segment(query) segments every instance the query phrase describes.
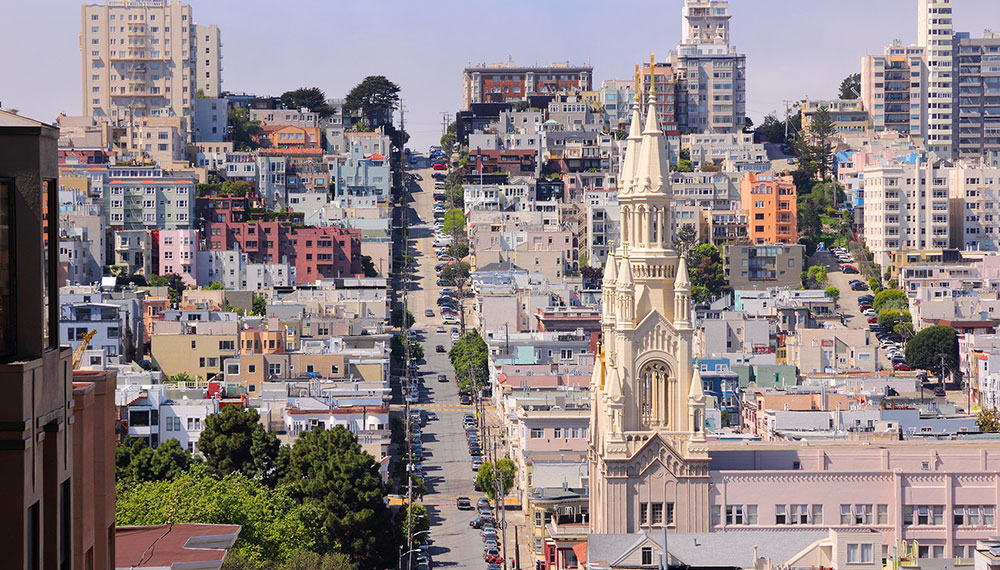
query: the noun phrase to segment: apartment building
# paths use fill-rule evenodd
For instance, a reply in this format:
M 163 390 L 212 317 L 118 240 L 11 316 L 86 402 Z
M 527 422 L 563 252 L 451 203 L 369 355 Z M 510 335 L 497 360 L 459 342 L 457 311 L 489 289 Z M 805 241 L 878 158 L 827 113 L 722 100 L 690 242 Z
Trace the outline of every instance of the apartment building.
M 727 0 L 685 0 L 682 10 L 682 41 L 670 54 L 670 63 L 678 85 L 676 112 L 677 120 L 681 133 L 706 132 L 733 133 L 743 129 L 746 115 L 745 86 L 746 57 L 729 44 L 729 16 Z
M 964 250 L 997 251 L 1000 244 L 1000 189 L 997 185 L 1000 181 L 1000 168 L 968 164 L 960 161 L 947 170 L 951 215 L 950 246 Z
M 191 227 L 194 219 L 195 193 L 196 180 L 191 177 L 166 175 L 161 168 L 153 166 L 108 166 L 103 190 L 103 195 L 109 227 L 128 229 L 185 229 Z
M 159 274 L 158 257 L 156 253 L 158 245 L 153 237 L 153 233 L 149 230 L 118 230 L 113 232 L 113 238 L 112 245 L 113 249 L 111 265 L 120 269 L 120 273 L 125 276 L 134 275 L 141 275 L 147 277 L 153 274 Z
M 759 245 L 726 245 L 723 250 L 724 268 L 727 279 L 734 289 L 747 289 L 777 287 L 796 287 L 800 285 L 800 275 L 805 269 L 805 246 L 798 244 L 763 244 Z
M 113 124 L 122 125 L 139 117 L 161 116 L 191 119 L 196 92 L 205 82 L 196 80 L 199 60 L 216 60 L 207 68 L 220 69 L 218 48 L 214 53 L 198 53 L 197 28 L 194 23 L 191 6 L 176 0 L 109 0 L 104 4 L 86 4 L 82 6 L 80 44 L 82 55 L 82 113 Z
M 655 103 L 661 130 L 669 136 L 677 136 L 679 129 L 677 118 L 678 95 L 679 89 L 677 77 L 672 66 L 669 62 L 655 63 L 652 79 Z M 639 74 L 640 97 L 644 99 L 642 103 L 647 105 L 650 81 L 650 69 L 651 61 L 643 62 Z M 627 108 L 623 116 L 623 121 L 628 123 Z M 630 107 L 630 102 L 625 102 L 626 107 Z M 626 124 L 623 128 L 628 128 Z
M 198 284 L 198 262 L 199 236 L 197 230 L 190 229 L 188 230 L 160 230 L 157 234 L 159 241 L 159 270 L 163 275 L 175 274 L 180 276 L 185 284 L 189 286 L 194 286 Z
M 944 158 L 950 158 L 953 153 L 954 142 L 952 133 L 954 108 L 953 32 L 952 11 L 952 0 L 918 0 L 918 45 L 925 49 L 928 73 L 927 80 L 927 130 L 924 134 L 927 148 Z
M 754 143 L 752 133 L 741 133 L 694 133 L 682 135 L 680 139 L 681 148 L 689 150 L 692 169 L 697 172 L 701 170 L 703 165 L 708 164 L 718 166 L 726 166 L 728 162 L 738 168 L 724 168 L 723 171 L 730 171 L 741 172 L 749 169 L 760 170 L 767 170 L 771 167 L 763 143 Z
M 753 244 L 792 244 L 798 241 L 797 218 L 796 187 L 791 176 L 777 175 L 771 172 L 759 173 L 748 172 L 742 179 L 740 191 L 741 207 L 747 213 L 748 237 Z
M 958 158 L 976 159 L 985 155 L 996 156 L 1000 151 L 1000 33 L 985 31 L 982 38 L 973 38 L 967 33 L 956 33 L 954 37 L 953 53 L 954 61 L 952 71 L 955 84 L 955 97 L 953 103 L 953 130 L 955 154 Z
M 833 123 L 834 133 L 861 133 L 867 130 L 869 122 L 869 116 L 865 109 L 863 100 L 859 98 L 850 100 L 812 100 L 806 99 L 801 102 L 802 122 L 802 129 L 807 132 L 810 128 L 815 114 L 821 109 L 825 109 Z
M 369 196 L 378 202 L 386 202 L 389 198 L 391 183 L 391 170 L 387 152 L 374 152 L 374 148 L 382 147 L 381 138 L 372 137 L 361 140 L 350 139 L 350 149 L 346 156 L 328 163 L 332 196 L 337 198 Z
M 62 305 L 60 312 L 60 338 L 64 340 L 75 350 L 79 347 L 86 334 L 91 331 L 95 332 L 89 343 L 90 348 L 96 350 L 103 350 L 106 356 L 115 358 L 124 355 L 126 349 L 124 342 L 126 334 L 125 325 L 116 305 L 104 303 L 75 303 Z
M 604 80 L 598 93 L 598 99 L 604 110 L 604 118 L 608 130 L 627 129 L 630 119 L 629 114 L 634 93 L 634 85 L 632 80 L 612 80 Z
M 209 98 L 218 98 L 222 93 L 222 49 L 223 45 L 220 30 L 217 25 L 195 25 L 195 40 L 193 47 L 195 66 L 195 92 L 197 96 L 203 96 Z
M 163 320 L 155 323 L 151 340 L 151 360 L 168 378 L 184 372 L 193 378 L 207 380 L 222 372 L 226 357 L 238 355 L 239 324 L 236 320 L 186 321 Z
M 200 147 L 206 151 L 209 147 L 203 143 L 221 143 L 227 138 L 228 130 L 228 102 L 222 98 L 199 97 L 194 102 L 194 126 L 193 141 L 204 144 Z M 217 150 L 232 152 L 231 142 L 230 144 Z
M 468 111 L 474 103 L 490 102 L 497 103 L 525 100 L 532 95 L 551 95 L 561 93 L 572 93 L 592 90 L 593 68 L 589 66 L 571 66 L 567 63 L 557 63 L 550 66 L 528 67 L 519 67 L 512 61 L 505 64 L 485 64 L 464 69 L 462 78 L 463 92 L 463 109 Z
M 586 236 L 588 262 L 591 267 L 605 267 L 612 244 L 620 241 L 620 228 L 621 210 L 617 200 L 617 189 L 605 189 L 588 191 L 585 196 L 586 204 Z
M 897 41 L 886 46 L 882 55 L 866 55 L 862 57 L 861 88 L 861 102 L 869 115 L 872 128 L 877 131 L 893 131 L 925 140 L 928 133 L 928 93 L 929 77 L 927 51 L 924 46 L 916 45 L 903 46 L 901 42 Z
M 895 162 L 891 164 L 872 166 L 864 170 L 864 240 L 874 257 L 874 261 L 883 267 L 888 267 L 893 252 L 909 250 L 921 250 L 942 249 L 949 247 L 950 218 L 949 203 L 950 192 L 947 168 L 941 164 L 918 158 L 919 162 Z

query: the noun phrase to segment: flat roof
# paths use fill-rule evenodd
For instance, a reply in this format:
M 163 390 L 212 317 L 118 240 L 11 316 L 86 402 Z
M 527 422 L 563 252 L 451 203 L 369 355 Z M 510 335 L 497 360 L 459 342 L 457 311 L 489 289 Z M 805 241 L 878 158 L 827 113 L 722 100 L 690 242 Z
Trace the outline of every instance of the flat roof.
M 221 563 L 225 558 L 227 550 L 233 545 L 241 529 L 240 525 L 186 523 L 147 526 L 117 527 L 115 531 L 115 568 L 168 568 L 177 563 Z

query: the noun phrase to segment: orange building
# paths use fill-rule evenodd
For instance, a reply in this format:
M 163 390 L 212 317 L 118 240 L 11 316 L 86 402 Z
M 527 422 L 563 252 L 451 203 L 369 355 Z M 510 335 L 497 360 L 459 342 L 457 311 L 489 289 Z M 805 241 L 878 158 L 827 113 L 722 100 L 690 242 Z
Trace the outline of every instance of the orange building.
M 771 172 L 757 173 L 749 172 L 742 178 L 740 191 L 742 208 L 747 214 L 748 236 L 753 244 L 794 244 L 798 241 L 797 222 L 796 188 L 792 176 L 776 176 Z
M 320 149 L 320 129 L 312 127 L 301 127 L 293 125 L 269 125 L 263 127 L 258 140 L 262 147 L 280 149 Z

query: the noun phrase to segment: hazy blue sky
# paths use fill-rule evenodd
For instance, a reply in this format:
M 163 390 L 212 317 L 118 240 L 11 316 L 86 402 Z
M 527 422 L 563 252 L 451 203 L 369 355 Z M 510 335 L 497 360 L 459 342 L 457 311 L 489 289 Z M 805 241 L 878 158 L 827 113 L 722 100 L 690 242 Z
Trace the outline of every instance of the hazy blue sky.
M 320 86 L 330 97 L 341 97 L 366 75 L 383 74 L 401 85 L 412 146 L 421 150 L 440 137 L 442 111 L 456 112 L 461 100 L 461 68 L 470 64 L 513 60 L 522 65 L 567 61 L 578 64 L 590 61 L 595 70 L 595 85 L 607 78 L 631 78 L 635 61 L 645 61 L 653 51 L 661 61 L 679 40 L 681 0 L 435 0 L 191 0 L 196 22 L 221 25 L 223 42 L 223 80 L 225 89 L 275 95 L 300 86 Z M 834 97 L 841 78 L 860 69 L 861 55 L 878 52 L 893 39 L 916 42 L 916 0 L 730 0 L 732 42 L 747 58 L 747 114 L 757 123 L 768 112 L 784 109 L 783 99 Z M 53 121 L 59 112 L 81 113 L 79 32 L 80 3 L 63 0 L 0 0 L 0 103 L 41 121 Z M 1000 0 L 953 0 L 955 29 L 981 35 L 983 28 L 1000 27 Z

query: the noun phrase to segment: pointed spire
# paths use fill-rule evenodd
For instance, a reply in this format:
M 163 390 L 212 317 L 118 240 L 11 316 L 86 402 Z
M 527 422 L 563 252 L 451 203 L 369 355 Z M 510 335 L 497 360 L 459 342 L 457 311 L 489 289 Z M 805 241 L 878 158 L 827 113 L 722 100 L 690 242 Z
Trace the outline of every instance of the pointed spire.
M 620 378 L 615 367 L 613 366 L 609 366 L 607 372 L 606 385 L 609 399 L 614 401 L 623 398 L 623 391 Z
M 631 122 L 627 139 L 625 153 L 619 174 L 619 194 L 627 194 L 631 192 L 642 139 L 641 126 L 641 113 L 640 108 L 641 96 L 640 73 L 638 64 L 636 64 L 635 77 L 635 91 L 633 101 Z
M 688 268 L 685 256 L 681 255 L 679 261 L 674 287 L 676 291 L 682 291 L 690 293 L 690 280 Z
M 614 245 L 613 242 L 609 244 L 609 252 L 606 264 L 602 283 L 607 287 L 612 287 L 615 285 L 617 277 L 616 269 L 617 262 L 614 251 Z
M 700 366 L 696 363 L 694 372 L 692 376 L 690 389 L 689 392 L 688 397 L 690 401 L 701 402 L 704 398 L 704 394 L 701 375 L 700 372 Z
M 627 250 L 627 246 L 623 245 L 623 254 L 618 273 L 617 285 L 619 290 L 627 290 L 631 291 L 633 288 L 633 276 Z
M 651 54 L 650 68 L 651 72 L 649 86 L 646 123 L 642 135 L 641 151 L 634 178 L 636 186 L 646 192 L 667 193 L 669 189 L 669 183 L 670 173 L 663 134 L 659 127 L 656 109 L 655 78 L 655 57 Z

